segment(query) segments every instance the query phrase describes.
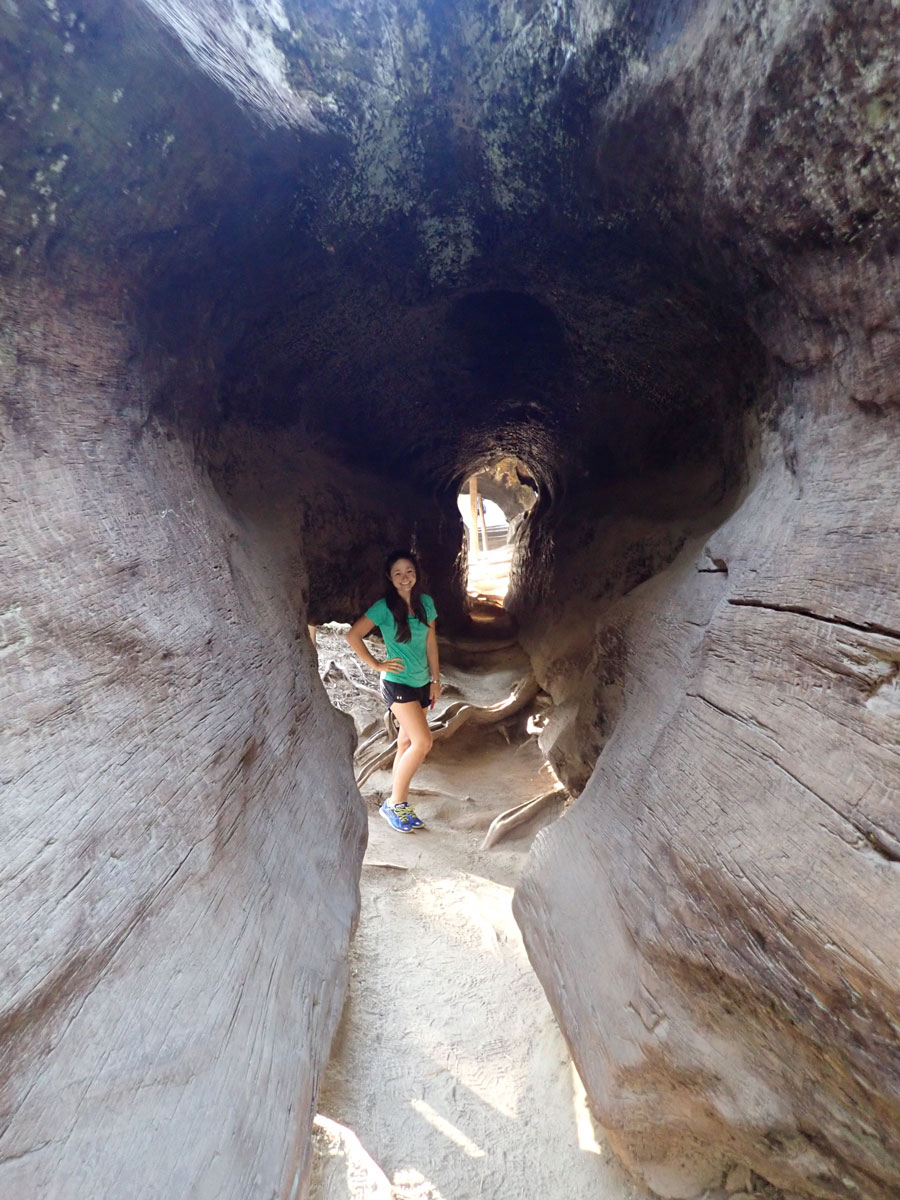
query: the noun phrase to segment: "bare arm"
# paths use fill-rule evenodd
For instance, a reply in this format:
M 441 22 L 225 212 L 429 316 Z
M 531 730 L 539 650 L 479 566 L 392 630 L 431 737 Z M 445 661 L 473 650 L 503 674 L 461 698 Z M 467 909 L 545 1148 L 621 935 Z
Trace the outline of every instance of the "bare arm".
M 375 623 L 368 617 L 362 615 L 351 627 L 344 636 L 349 645 L 361 660 L 371 668 L 381 673 L 389 672 L 398 673 L 404 670 L 402 661 L 396 658 L 381 662 L 373 657 L 363 640 L 375 627 Z
M 431 681 L 431 701 L 437 700 L 441 693 L 440 672 L 438 646 L 434 621 L 429 623 L 426 641 L 426 653 Z

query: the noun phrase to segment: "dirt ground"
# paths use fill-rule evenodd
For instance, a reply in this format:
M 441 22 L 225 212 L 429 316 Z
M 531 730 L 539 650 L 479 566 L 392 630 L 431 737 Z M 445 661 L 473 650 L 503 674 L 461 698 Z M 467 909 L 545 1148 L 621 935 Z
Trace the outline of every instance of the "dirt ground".
M 499 812 L 550 789 L 554 782 L 526 725 L 527 710 L 500 727 L 467 729 L 436 747 L 415 779 L 411 800 L 427 827 L 409 836 L 394 832 L 376 808 L 391 789 L 389 772 L 377 772 L 363 788 L 370 810 L 370 838 L 362 873 L 362 913 L 352 952 L 350 992 L 320 1096 L 316 1162 L 309 1194 L 312 1200 L 514 1200 L 518 1198 L 640 1200 L 645 1196 L 608 1155 L 587 1111 L 582 1088 L 548 1004 L 528 962 L 511 910 L 511 896 L 524 857 L 540 825 L 561 815 L 563 800 L 489 851 L 479 849 L 486 830 Z M 503 699 L 529 664 L 518 648 L 493 655 L 454 654 L 444 646 L 444 673 L 451 695 L 483 705 Z M 345 679 L 356 667 L 333 668 L 345 645 L 334 630 L 319 638 L 320 668 Z M 346 689 L 334 698 L 341 708 L 352 704 Z M 357 725 L 366 727 L 366 714 L 356 713 Z

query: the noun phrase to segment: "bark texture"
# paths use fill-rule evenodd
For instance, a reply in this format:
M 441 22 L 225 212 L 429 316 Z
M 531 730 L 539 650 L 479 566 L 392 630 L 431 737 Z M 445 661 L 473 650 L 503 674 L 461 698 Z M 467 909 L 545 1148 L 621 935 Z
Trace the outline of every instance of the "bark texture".
M 896 599 L 898 414 L 893 364 L 900 345 L 889 309 L 897 296 L 894 122 L 882 116 L 881 88 L 895 70 L 883 34 L 842 6 L 757 6 L 748 25 L 732 8 L 698 8 L 679 47 L 621 101 L 619 129 L 680 128 L 664 151 L 667 185 L 698 169 L 695 213 L 710 229 L 731 226 L 727 253 L 737 273 L 762 272 L 748 291 L 747 313 L 766 355 L 758 392 L 768 413 L 746 444 L 747 482 L 704 513 L 678 510 L 678 474 L 598 494 L 601 521 L 574 521 L 559 535 L 547 606 L 527 634 L 540 675 L 559 702 L 544 739 L 559 768 L 583 794 L 563 823 L 542 834 L 516 901 L 530 953 L 570 1040 L 596 1109 L 624 1157 L 664 1196 L 691 1197 L 721 1182 L 732 1162 L 745 1163 L 792 1196 L 888 1200 L 900 1187 L 900 1047 L 896 1023 L 898 812 L 897 672 L 900 661 L 900 612 Z M 595 920 L 583 920 L 588 895 Z
M 340 1011 L 365 823 L 348 765 L 354 739 L 349 724 L 325 703 L 306 631 L 291 550 L 270 515 L 231 517 L 188 448 L 145 416 L 142 378 L 125 339 L 99 304 L 60 309 L 54 295 L 34 289 L 8 295 L 16 310 L 3 341 L 2 545 L 0 612 L 3 708 L 3 937 L 7 964 L 2 993 L 3 1106 L 0 1189 L 4 1195 L 64 1198 L 95 1195 L 239 1197 L 293 1194 L 306 1169 L 316 1085 Z
M 874 436 L 845 405 L 805 416 L 793 472 L 785 464 L 778 438 L 766 439 L 765 467 L 739 509 L 707 541 L 691 538 L 669 569 L 607 606 L 593 626 L 594 659 L 585 676 L 600 682 L 578 689 L 581 725 L 595 711 L 594 737 L 605 742 L 596 770 L 563 822 L 541 835 L 515 903 L 529 951 L 573 1047 L 586 1086 L 619 1152 L 663 1196 L 694 1196 L 721 1182 L 732 1163 L 745 1163 L 793 1196 L 892 1197 L 898 1189 L 896 974 L 900 834 L 897 799 L 900 616 L 890 570 L 878 568 L 896 555 L 897 499 L 863 499 L 851 477 L 886 478 L 896 471 L 893 439 Z M 585 896 L 596 906 L 585 921 Z

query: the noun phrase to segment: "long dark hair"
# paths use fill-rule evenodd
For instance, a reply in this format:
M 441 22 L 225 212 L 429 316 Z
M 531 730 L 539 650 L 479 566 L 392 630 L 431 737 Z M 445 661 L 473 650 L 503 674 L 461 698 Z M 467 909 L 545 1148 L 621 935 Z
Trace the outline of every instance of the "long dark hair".
M 390 571 L 397 561 L 405 559 L 413 564 L 416 574 L 416 582 L 410 594 L 410 606 L 414 615 L 423 623 L 427 625 L 427 617 L 422 599 L 422 573 L 416 556 L 410 550 L 397 550 L 389 554 L 385 562 L 385 573 L 388 578 L 384 599 L 395 620 L 396 628 L 396 640 L 400 642 L 409 642 L 411 637 L 407 608 L 396 588 L 390 580 Z

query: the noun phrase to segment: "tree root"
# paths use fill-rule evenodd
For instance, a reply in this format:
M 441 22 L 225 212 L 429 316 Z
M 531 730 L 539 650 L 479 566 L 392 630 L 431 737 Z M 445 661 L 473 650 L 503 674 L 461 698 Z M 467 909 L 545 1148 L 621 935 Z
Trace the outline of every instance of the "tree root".
M 488 849 L 507 836 L 515 829 L 530 820 L 551 802 L 560 799 L 566 794 L 564 788 L 558 787 L 550 791 L 503 812 L 494 819 L 489 827 L 481 846 L 482 850 Z
M 517 683 L 511 694 L 504 700 L 488 707 L 480 707 L 461 701 L 453 701 L 430 726 L 435 743 L 453 737 L 465 725 L 485 726 L 497 723 L 521 710 L 537 696 L 539 687 L 534 676 L 530 674 Z M 396 754 L 397 740 L 396 736 L 378 731 L 359 748 L 355 757 L 360 770 L 356 780 L 358 788 L 362 786 L 374 772 L 389 765 Z M 387 746 L 378 747 L 384 737 L 391 738 Z M 391 714 L 387 713 L 385 723 L 386 727 Z
M 361 670 L 358 671 L 360 678 L 353 676 L 345 665 L 336 658 L 331 658 L 324 669 L 320 669 L 320 677 L 324 680 L 333 679 L 335 674 L 341 677 L 348 684 L 357 691 L 371 696 L 381 702 L 382 698 L 380 692 L 366 683 Z
M 455 638 L 451 644 L 452 649 L 471 654 L 489 653 L 512 648 L 519 645 L 518 639 L 515 635 L 499 638 Z

